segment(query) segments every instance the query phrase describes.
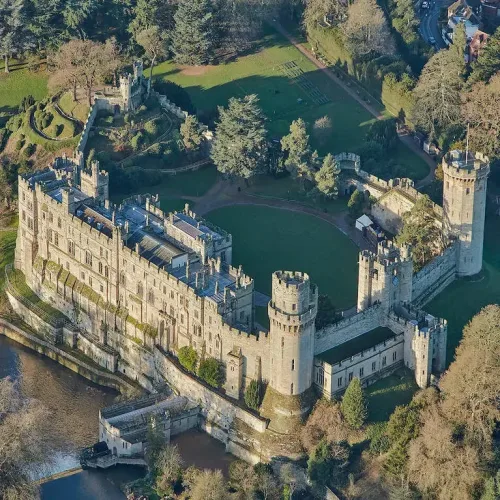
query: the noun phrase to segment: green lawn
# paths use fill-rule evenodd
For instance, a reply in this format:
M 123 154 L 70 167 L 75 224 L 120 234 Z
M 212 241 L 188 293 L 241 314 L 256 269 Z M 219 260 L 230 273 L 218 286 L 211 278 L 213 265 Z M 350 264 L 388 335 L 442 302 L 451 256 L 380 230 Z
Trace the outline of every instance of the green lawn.
M 207 215 L 207 219 L 230 232 L 233 237 L 233 265 L 242 264 L 244 271 L 254 279 L 256 289 L 270 295 L 271 291 L 271 274 L 277 270 L 295 270 L 309 273 L 313 282 L 318 285 L 320 293 L 329 295 L 337 308 L 342 309 L 353 306 L 356 300 L 357 286 L 357 248 L 346 236 L 333 226 L 324 221 L 309 215 L 271 208 L 254 206 L 236 206 L 216 210 Z
M 171 175 L 164 174 L 160 183 L 156 185 L 139 186 L 135 192 L 127 194 L 116 192 L 111 193 L 112 202 L 118 203 L 124 198 L 128 197 L 134 194 L 143 194 L 147 193 L 154 194 L 159 194 L 162 209 L 167 210 L 163 207 L 171 207 L 170 210 L 178 209 L 182 200 L 182 207 L 184 202 L 183 196 L 203 196 L 215 183 L 217 179 L 217 170 L 212 166 L 208 166 L 195 171 L 182 173 Z
M 68 115 L 73 117 L 81 122 L 85 122 L 87 119 L 89 111 L 89 107 L 86 101 L 80 101 L 74 102 L 72 94 L 69 92 L 65 92 L 59 100 L 59 105 L 62 110 Z
M 272 136 L 279 137 L 287 133 L 292 120 L 301 117 L 312 126 L 316 119 L 329 114 L 333 123 L 332 132 L 326 142 L 319 144 L 312 136 L 312 145 L 322 154 L 329 152 L 356 151 L 364 139 L 368 126 L 376 119 L 356 101 L 332 81 L 283 37 L 274 31 L 269 31 L 262 39 L 259 49 L 251 54 L 240 57 L 226 64 L 186 70 L 169 61 L 162 63 L 155 68 L 154 75 L 158 78 L 168 79 L 186 88 L 199 113 L 204 114 L 214 111 L 218 105 L 226 105 L 230 97 L 239 97 L 254 93 L 258 94 L 262 107 L 268 118 L 267 126 Z M 424 177 L 428 171 L 427 165 L 423 161 L 404 146 L 395 152 L 394 157 L 401 165 L 407 167 L 408 175 L 417 178 Z M 296 72 L 302 72 L 301 79 L 305 85 L 299 85 L 290 72 L 282 66 L 287 63 L 294 64 Z M 325 96 L 328 102 L 320 103 L 306 87 L 312 87 L 317 91 L 316 95 Z
M 418 387 L 414 379 L 414 374 L 409 370 L 403 369 L 378 381 L 366 389 L 369 413 L 368 422 L 380 422 L 387 421 L 394 410 L 396 406 L 408 404 L 411 400 Z
M 322 198 L 312 199 L 305 193 L 300 190 L 299 182 L 295 180 L 290 176 L 280 178 L 276 178 L 267 176 L 258 176 L 252 181 L 252 185 L 247 192 L 256 194 L 263 197 L 278 198 L 299 202 L 304 205 L 331 213 L 335 213 L 345 210 L 348 199 L 344 197 L 340 197 L 335 200 L 326 200 Z
M 15 62 L 11 65 L 9 74 L 4 73 L 4 66 L 3 61 L 0 64 L 0 125 L 2 116 L 13 112 L 17 112 L 18 107 L 24 97 L 31 94 L 37 100 L 44 98 L 47 94 L 47 74 L 44 70 L 36 72 L 31 72 L 24 68 L 24 65 Z
M 463 327 L 485 306 L 489 304 L 500 304 L 500 217 L 488 213 L 486 223 L 483 269 L 483 277 L 481 281 L 472 282 L 464 279 L 456 281 L 448 287 L 429 304 L 424 308 L 430 313 L 448 320 L 447 364 L 453 361 L 455 350 L 462 336 Z

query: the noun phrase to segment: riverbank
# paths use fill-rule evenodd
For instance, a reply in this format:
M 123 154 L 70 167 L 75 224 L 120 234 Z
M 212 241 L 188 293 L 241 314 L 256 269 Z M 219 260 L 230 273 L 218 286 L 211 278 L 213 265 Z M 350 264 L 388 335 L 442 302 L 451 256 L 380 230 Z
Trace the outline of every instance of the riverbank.
M 78 352 L 72 353 L 55 346 L 30 333 L 24 329 L 17 326 L 4 318 L 0 318 L 0 334 L 51 359 L 59 364 L 80 375 L 90 381 L 98 385 L 110 388 L 126 394 L 140 394 L 145 390 L 133 381 L 128 379 L 122 375 L 117 375 L 106 371 L 96 365 L 93 366 L 91 360 L 83 361 L 84 355 Z

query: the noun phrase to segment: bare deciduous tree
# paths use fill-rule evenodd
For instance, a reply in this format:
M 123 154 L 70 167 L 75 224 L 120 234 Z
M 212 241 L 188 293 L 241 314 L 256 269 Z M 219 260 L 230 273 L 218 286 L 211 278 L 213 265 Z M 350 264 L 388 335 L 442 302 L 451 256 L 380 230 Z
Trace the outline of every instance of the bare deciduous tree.
M 356 0 L 348 7 L 348 19 L 343 25 L 343 31 L 346 37 L 347 43 L 352 53 L 358 56 L 366 55 L 374 52 L 385 55 L 390 55 L 394 53 L 395 47 L 388 24 L 383 11 L 377 4 L 376 0 Z
M 423 426 L 419 436 L 411 443 L 409 453 L 409 478 L 422 492 L 433 493 L 438 500 L 469 500 L 478 484 L 481 478 L 479 467 L 479 456 L 477 450 L 465 442 L 457 442 L 453 435 L 454 430 L 450 422 L 435 407 L 425 411 L 422 417 Z
M 44 426 L 48 415 L 47 412 L 39 402 L 24 398 L 19 391 L 18 386 L 8 378 L 0 379 L 0 499 L 18 499 L 29 500 L 38 498 L 38 488 L 30 480 L 28 468 L 30 472 L 41 470 L 47 462 L 45 434 Z
M 222 474 L 220 470 L 211 471 L 209 470 L 203 470 L 197 477 L 190 492 L 191 494 L 190 498 L 193 500 L 225 500 L 229 498 L 225 482 Z

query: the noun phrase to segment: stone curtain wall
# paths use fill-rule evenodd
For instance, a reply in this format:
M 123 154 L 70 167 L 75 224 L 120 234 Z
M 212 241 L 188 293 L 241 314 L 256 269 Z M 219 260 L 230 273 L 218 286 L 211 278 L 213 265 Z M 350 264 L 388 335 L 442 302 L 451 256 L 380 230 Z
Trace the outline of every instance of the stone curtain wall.
M 88 116 L 85 122 L 83 130 L 77 147 L 75 152 L 75 156 L 79 161 L 80 167 L 84 168 L 84 153 L 88 139 L 90 131 L 94 123 L 96 117 L 99 110 L 106 106 L 102 104 L 100 99 L 96 99 L 93 106 L 90 108 Z
M 458 248 L 458 244 L 455 243 L 445 250 L 442 255 L 435 258 L 413 277 L 412 292 L 412 303 L 419 307 L 423 306 L 429 302 L 455 279 Z
M 371 330 L 380 326 L 382 319 L 382 307 L 379 305 L 375 305 L 351 317 L 342 320 L 335 324 L 327 326 L 323 329 L 316 332 L 315 339 L 315 349 L 314 354 L 318 355 L 330 349 L 348 341 Z
M 183 110 L 179 107 L 172 103 L 166 96 L 162 95 L 155 91 L 150 92 L 157 98 L 160 103 L 161 107 L 165 109 L 184 121 L 187 118 L 188 114 L 187 112 Z

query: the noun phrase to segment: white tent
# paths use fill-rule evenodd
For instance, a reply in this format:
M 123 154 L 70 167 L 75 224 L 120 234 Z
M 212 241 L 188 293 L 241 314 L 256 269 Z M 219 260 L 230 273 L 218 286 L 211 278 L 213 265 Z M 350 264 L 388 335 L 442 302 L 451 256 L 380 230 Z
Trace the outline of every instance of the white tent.
M 364 214 L 356 220 L 355 225 L 356 229 L 362 231 L 366 228 L 373 224 L 373 223 L 369 217 L 365 214 Z

